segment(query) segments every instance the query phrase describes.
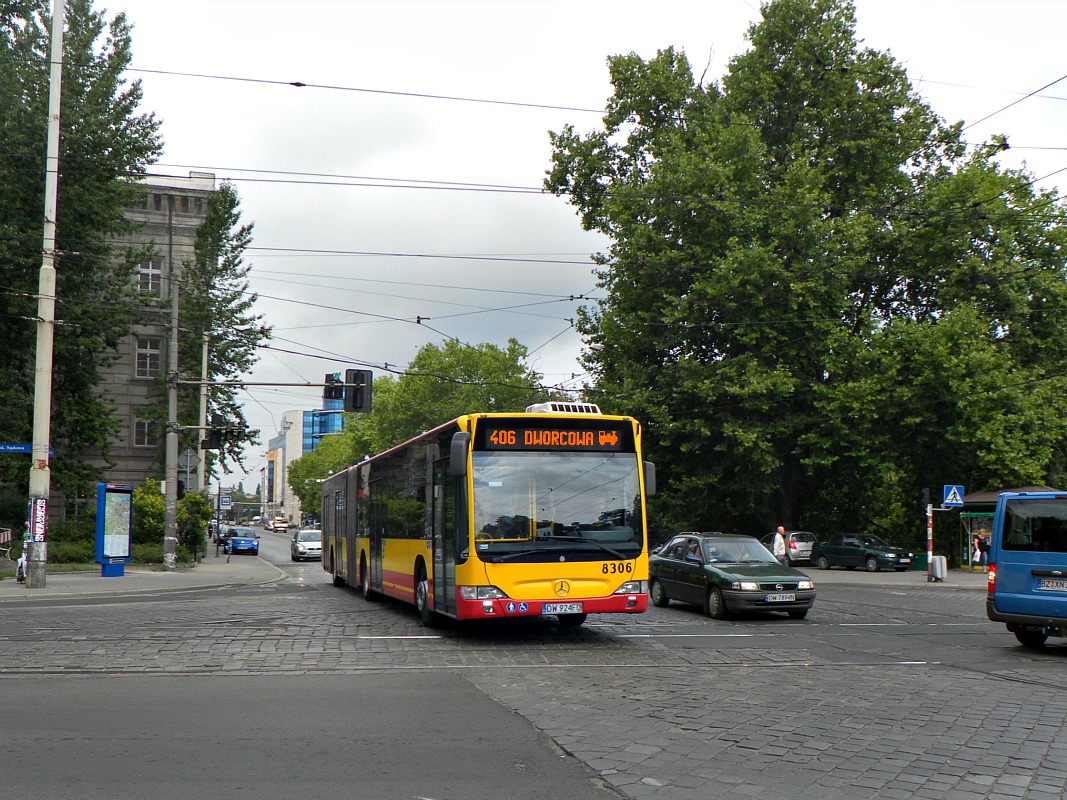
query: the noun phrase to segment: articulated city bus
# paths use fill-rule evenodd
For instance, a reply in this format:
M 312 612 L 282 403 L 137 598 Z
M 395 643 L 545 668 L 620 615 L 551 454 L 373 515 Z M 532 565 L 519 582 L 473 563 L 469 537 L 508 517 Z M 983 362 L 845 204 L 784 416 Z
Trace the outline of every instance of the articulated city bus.
M 603 415 L 593 404 L 544 403 L 517 414 L 486 413 L 463 416 L 328 478 L 322 485 L 323 566 L 336 584 L 357 587 L 369 600 L 379 593 L 414 604 L 424 624 L 431 626 L 442 616 L 459 620 L 552 615 L 564 626 L 580 626 L 590 613 L 639 613 L 647 610 L 647 529 L 645 497 L 654 493 L 654 466 L 641 460 L 641 425 L 631 417 Z

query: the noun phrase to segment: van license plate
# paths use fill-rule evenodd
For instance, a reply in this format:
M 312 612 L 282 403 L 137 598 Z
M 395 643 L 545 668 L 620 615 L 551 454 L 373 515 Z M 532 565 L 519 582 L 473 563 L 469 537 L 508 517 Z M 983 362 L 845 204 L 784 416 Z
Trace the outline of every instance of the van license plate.
M 779 602 L 793 602 L 797 599 L 794 593 L 777 593 L 775 594 L 767 594 L 764 601 L 770 603 Z
M 546 603 L 542 605 L 542 614 L 554 614 L 579 613 L 583 613 L 583 604 L 580 602 L 572 603 Z
M 1038 589 L 1042 590 L 1057 591 L 1067 591 L 1067 579 L 1056 579 L 1042 578 L 1039 582 Z

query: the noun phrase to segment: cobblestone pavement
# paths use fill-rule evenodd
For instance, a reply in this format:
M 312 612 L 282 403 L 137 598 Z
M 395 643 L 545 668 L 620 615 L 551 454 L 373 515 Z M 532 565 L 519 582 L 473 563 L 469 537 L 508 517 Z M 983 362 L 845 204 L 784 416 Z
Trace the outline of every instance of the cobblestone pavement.
M 430 631 L 421 627 L 413 610 L 387 601 L 367 604 L 353 590 L 292 582 L 179 596 L 5 603 L 0 622 L 0 686 L 28 675 L 143 674 L 287 674 L 451 670 L 530 722 L 625 797 L 688 800 L 722 797 L 795 798 L 1063 798 L 1067 790 L 1067 645 L 1027 652 L 1001 627 L 985 621 L 980 590 L 840 580 L 821 582 L 816 608 L 803 623 L 774 617 L 714 622 L 695 609 L 674 605 L 639 616 L 592 618 L 583 629 L 569 630 L 542 621 Z

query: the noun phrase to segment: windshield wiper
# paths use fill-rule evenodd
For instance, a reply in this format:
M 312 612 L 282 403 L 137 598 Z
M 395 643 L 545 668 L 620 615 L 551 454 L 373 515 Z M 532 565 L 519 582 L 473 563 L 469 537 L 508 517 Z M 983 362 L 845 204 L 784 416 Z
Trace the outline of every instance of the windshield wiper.
M 628 557 L 616 550 L 607 546 L 601 542 L 594 539 L 589 539 L 576 536 L 554 536 L 550 538 L 554 541 L 565 541 L 586 544 L 591 544 L 609 553 L 619 560 L 628 560 Z

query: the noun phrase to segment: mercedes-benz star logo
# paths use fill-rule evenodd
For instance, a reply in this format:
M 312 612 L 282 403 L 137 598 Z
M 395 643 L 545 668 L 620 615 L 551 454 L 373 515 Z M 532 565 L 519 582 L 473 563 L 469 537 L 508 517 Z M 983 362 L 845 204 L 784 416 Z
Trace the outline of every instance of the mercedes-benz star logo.
M 570 591 L 570 583 L 565 580 L 559 580 L 555 582 L 553 587 L 555 595 L 559 597 L 564 597 L 568 595 Z

